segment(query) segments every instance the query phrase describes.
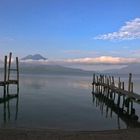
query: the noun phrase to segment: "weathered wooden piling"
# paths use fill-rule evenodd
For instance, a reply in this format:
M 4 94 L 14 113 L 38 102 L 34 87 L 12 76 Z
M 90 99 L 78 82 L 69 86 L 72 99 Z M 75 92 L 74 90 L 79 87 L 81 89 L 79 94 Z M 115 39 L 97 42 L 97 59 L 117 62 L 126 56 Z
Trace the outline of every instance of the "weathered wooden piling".
M 9 80 L 10 76 L 10 71 L 11 65 L 12 53 L 10 51 L 9 55 L 8 66 L 8 73 L 7 80 Z
M 7 78 L 6 80 L 7 76 L 7 56 L 5 56 L 4 61 L 4 78 L 1 82 L 0 80 L 0 86 L 3 86 L 3 94 L 4 92 L 3 97 L 7 96 L 6 95 L 6 86 L 7 80 L 6 82 Z
M 130 92 L 131 88 L 132 76 L 131 72 L 129 75 L 128 88 L 128 92 Z
M 120 107 L 120 92 L 118 95 L 117 106 Z M 121 89 L 121 85 L 120 76 L 119 78 L 118 87 L 119 91 Z
M 4 67 L 4 99 L 6 95 L 6 84 L 7 72 L 7 56 L 5 56 L 5 59 L 4 64 L 5 62 Z

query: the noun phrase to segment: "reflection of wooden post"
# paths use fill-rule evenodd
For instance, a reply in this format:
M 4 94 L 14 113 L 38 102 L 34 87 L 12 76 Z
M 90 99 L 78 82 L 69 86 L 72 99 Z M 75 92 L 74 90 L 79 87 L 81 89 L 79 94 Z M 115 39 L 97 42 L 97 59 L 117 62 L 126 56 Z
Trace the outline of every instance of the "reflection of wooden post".
M 130 103 L 130 99 L 128 99 L 128 103 L 127 110 L 127 114 L 129 114 L 130 110 L 129 112 Z
M 130 111 L 132 115 L 133 105 L 133 101 L 131 99 L 131 111 Z
M 133 82 L 131 82 L 130 89 L 131 89 L 130 92 L 133 93 Z M 133 105 L 133 101 L 131 99 L 131 109 L 130 107 L 131 110 L 130 111 L 132 115 Z
M 128 91 L 129 93 L 131 89 L 131 85 L 132 75 L 133 74 L 129 73 L 129 77 L 128 86 Z
M 123 100 L 122 105 L 122 109 L 124 109 L 125 97 L 125 95 L 123 95 Z M 122 88 L 124 91 L 124 82 L 122 82 Z
M 6 102 L 4 102 L 3 106 L 4 104 L 3 109 L 3 120 L 5 124 L 7 120 L 6 119 L 6 115 L 7 117 L 6 112 Z
M 117 104 L 119 108 L 120 105 L 120 91 L 118 94 L 118 99 Z M 121 85 L 120 78 L 119 76 L 119 81 L 118 85 L 119 91 L 121 89 Z
M 19 97 L 17 97 L 16 108 L 15 120 L 17 120 L 18 116 L 18 107 Z

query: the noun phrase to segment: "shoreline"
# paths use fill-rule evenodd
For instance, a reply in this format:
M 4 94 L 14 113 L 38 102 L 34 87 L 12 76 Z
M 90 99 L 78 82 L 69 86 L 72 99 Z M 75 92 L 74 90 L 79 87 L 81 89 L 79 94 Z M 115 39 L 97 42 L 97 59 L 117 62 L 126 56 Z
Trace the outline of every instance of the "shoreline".
M 46 140 L 44 139 L 51 140 L 139 140 L 140 138 L 140 128 L 132 128 L 116 130 L 112 130 L 96 131 L 72 131 L 64 130 L 50 129 L 30 128 L 0 128 L 0 140 Z

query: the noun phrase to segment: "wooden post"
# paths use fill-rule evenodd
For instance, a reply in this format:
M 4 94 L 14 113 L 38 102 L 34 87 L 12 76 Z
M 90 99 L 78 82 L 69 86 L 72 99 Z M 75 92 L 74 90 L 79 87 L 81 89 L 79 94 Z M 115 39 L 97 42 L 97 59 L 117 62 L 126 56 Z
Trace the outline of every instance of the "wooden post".
M 112 83 L 113 87 L 115 83 L 114 80 L 114 76 L 112 76 Z
M 9 55 L 8 66 L 8 71 L 7 82 L 8 80 L 7 87 L 7 94 L 9 94 L 9 83 L 10 75 L 11 63 L 12 53 L 10 51 Z
M 120 81 L 121 83 L 120 78 L 119 76 L 118 87 L 119 89 L 120 87 Z
M 130 90 L 131 88 L 130 92 L 133 93 L 133 82 L 131 82 L 131 83 Z
M 99 76 L 99 92 L 100 94 L 101 84 L 101 73 Z
M 112 76 L 112 85 L 115 86 L 114 76 Z M 112 94 L 113 94 L 112 97 L 113 95 L 113 100 L 115 100 L 115 91 L 113 89 Z
M 104 83 L 104 74 L 103 76 L 103 85 Z
M 102 94 L 102 75 L 100 75 L 100 91 Z
M 7 56 L 5 56 L 4 65 L 4 82 L 6 82 L 7 78 Z
M 9 59 L 8 62 L 9 60 L 8 64 L 9 62 L 8 69 L 8 79 L 7 79 L 8 81 L 10 77 L 10 73 L 11 63 L 12 53 L 10 51 L 9 55 Z
M 7 115 L 5 114 L 7 113 L 6 110 L 6 102 L 4 102 L 3 106 L 4 104 L 3 109 L 3 119 L 5 124 L 6 122 L 7 119 L 6 118 Z
M 17 95 L 19 92 L 19 64 L 18 57 L 16 57 L 16 63 L 17 75 Z
M 111 85 L 112 84 L 111 77 L 110 75 L 109 77 L 109 85 Z
M 107 99 L 109 96 L 109 90 L 110 92 L 109 85 L 109 77 L 107 77 Z
M 93 75 L 93 83 L 91 84 L 94 84 L 95 80 L 95 72 Z
M 98 94 L 98 75 L 96 75 L 96 91 Z
M 131 89 L 131 85 L 132 75 L 133 74 L 129 73 L 129 77 L 128 86 L 128 91 L 129 93 Z
M 120 105 L 120 93 L 118 93 L 118 99 L 117 104 L 119 108 Z M 121 87 L 120 76 L 119 79 L 118 88 L 121 89 Z
M 6 86 L 7 74 L 7 56 L 5 56 L 4 65 L 4 100 L 6 96 Z
M 124 91 L 124 82 L 122 82 L 122 88 Z

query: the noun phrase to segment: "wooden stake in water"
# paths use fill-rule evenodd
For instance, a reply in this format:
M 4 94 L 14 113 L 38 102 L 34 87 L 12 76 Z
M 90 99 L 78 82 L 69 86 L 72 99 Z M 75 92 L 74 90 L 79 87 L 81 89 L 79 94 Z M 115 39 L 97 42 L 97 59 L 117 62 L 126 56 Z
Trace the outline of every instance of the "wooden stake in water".
M 131 85 L 132 75 L 133 74 L 129 73 L 129 77 L 128 86 L 128 91 L 129 93 L 131 89 Z
M 4 99 L 6 96 L 6 86 L 7 74 L 7 56 L 5 56 L 4 65 Z
M 130 90 L 131 88 L 130 92 L 133 93 L 133 82 L 131 82 L 131 83 Z
M 19 64 L 18 57 L 16 57 L 16 63 L 17 75 L 17 95 L 19 92 Z
M 9 79 L 7 79 L 9 82 L 10 74 L 11 62 L 12 57 L 12 53 L 10 51 L 9 58 L 8 62 L 9 60 L 8 64 L 9 62 L 8 69 L 8 77 L 7 78 Z
M 117 104 L 119 108 L 120 105 L 120 93 L 118 93 L 118 99 Z M 121 89 L 121 87 L 120 76 L 119 79 L 118 88 Z

